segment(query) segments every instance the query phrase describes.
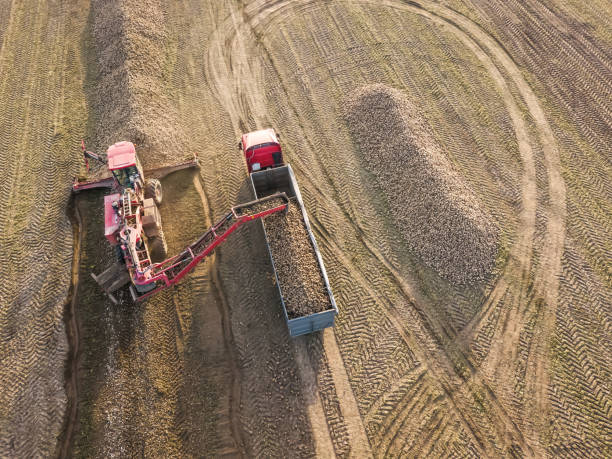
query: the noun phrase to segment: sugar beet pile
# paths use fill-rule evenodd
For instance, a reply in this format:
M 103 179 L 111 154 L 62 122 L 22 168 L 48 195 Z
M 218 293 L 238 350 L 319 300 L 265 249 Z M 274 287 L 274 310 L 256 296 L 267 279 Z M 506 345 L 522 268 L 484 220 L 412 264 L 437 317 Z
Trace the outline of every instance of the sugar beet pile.
M 497 250 L 498 231 L 473 194 L 454 171 L 451 164 L 441 151 L 426 123 L 418 112 L 401 92 L 381 84 L 365 86 L 355 91 L 347 101 L 347 120 L 354 139 L 363 155 L 365 166 L 376 178 L 389 203 L 393 219 L 411 251 L 425 264 L 453 283 L 468 285 L 482 282 L 493 269 Z
M 331 308 L 330 302 L 316 257 L 299 208 L 295 201 L 290 201 L 287 214 L 281 213 L 267 217 L 265 224 L 271 251 L 281 286 L 289 319 L 323 311 Z
M 164 83 L 169 79 L 168 51 L 165 45 L 169 40 L 163 4 L 156 1 L 131 1 L 119 2 L 115 0 L 107 2 L 93 2 L 93 35 L 95 39 L 97 74 L 95 90 L 91 94 L 94 104 L 93 108 L 101 122 L 95 124 L 94 148 L 102 151 L 119 139 L 129 139 L 135 143 L 146 168 L 149 163 L 159 167 L 170 161 L 167 154 L 179 152 L 184 144 L 184 134 L 179 128 L 176 109 L 171 102 Z M 146 15 L 141 14 L 144 7 Z

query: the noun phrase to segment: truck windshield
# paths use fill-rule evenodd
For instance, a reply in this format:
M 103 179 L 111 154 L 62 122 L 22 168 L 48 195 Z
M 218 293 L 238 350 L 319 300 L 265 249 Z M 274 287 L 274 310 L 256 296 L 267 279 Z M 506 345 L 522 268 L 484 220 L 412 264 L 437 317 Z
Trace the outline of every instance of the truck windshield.
M 135 166 L 131 166 L 129 167 L 120 169 L 116 169 L 112 171 L 113 174 L 116 179 L 122 186 L 126 187 L 130 185 L 130 175 L 136 175 L 137 171 Z
M 276 143 L 270 142 L 267 143 L 259 144 L 251 147 L 247 149 L 247 152 L 251 152 L 256 149 L 259 149 L 264 147 L 276 145 L 274 144 Z
M 247 150 L 246 156 L 248 161 L 252 160 L 257 150 L 262 148 L 276 145 L 276 144 L 272 142 L 268 142 L 249 147 Z

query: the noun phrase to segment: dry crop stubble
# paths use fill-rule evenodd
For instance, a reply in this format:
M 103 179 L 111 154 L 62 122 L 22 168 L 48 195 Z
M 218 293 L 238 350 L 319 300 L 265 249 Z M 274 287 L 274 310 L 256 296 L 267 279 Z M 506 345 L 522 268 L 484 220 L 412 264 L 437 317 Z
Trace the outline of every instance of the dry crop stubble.
M 70 5 L 40 3 L 36 5 L 2 1 L 0 5 L 0 169 L 3 173 L 0 188 L 0 323 L 0 455 L 8 457 L 48 456 L 59 453 L 58 439 L 64 428 L 64 415 L 68 406 L 64 379 L 65 363 L 68 356 L 68 344 L 63 316 L 71 279 L 72 230 L 66 211 L 78 153 L 73 148 L 84 131 L 86 119 L 85 97 L 82 90 L 83 78 L 81 39 L 86 20 L 87 2 L 75 2 Z
M 8 22 L 11 16 L 11 12 L 12 10 L 13 4 L 12 0 L 3 0 L 0 3 L 0 48 L 3 41 L 3 37 L 6 31 Z

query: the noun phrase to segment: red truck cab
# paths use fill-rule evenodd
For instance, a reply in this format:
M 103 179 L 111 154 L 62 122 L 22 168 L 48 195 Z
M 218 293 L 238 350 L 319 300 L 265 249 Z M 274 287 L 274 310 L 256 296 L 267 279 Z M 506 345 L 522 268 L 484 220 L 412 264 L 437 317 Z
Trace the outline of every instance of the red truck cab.
M 282 150 L 278 140 L 279 136 L 274 130 L 272 128 L 251 132 L 243 135 L 239 144 L 239 148 L 243 150 L 247 164 L 249 173 L 260 170 L 277 167 L 283 165 Z

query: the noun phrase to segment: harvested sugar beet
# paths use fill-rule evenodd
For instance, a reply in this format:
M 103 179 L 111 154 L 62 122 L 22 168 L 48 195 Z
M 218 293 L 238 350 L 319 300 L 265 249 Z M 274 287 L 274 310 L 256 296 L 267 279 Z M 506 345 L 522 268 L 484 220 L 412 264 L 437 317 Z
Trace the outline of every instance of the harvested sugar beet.
M 290 201 L 287 214 L 281 213 L 272 215 L 266 218 L 264 222 L 267 235 L 288 315 L 290 319 L 328 310 L 332 308 L 315 252 L 306 228 L 299 205 L 294 201 Z
M 471 190 L 456 172 L 436 141 L 423 117 L 402 92 L 381 84 L 374 84 L 357 89 L 347 99 L 346 117 L 354 140 L 363 157 L 365 168 L 375 176 L 377 184 L 389 203 L 393 219 L 409 250 L 424 263 L 450 282 L 461 285 L 473 285 L 484 281 L 494 268 L 498 245 L 498 229 Z

